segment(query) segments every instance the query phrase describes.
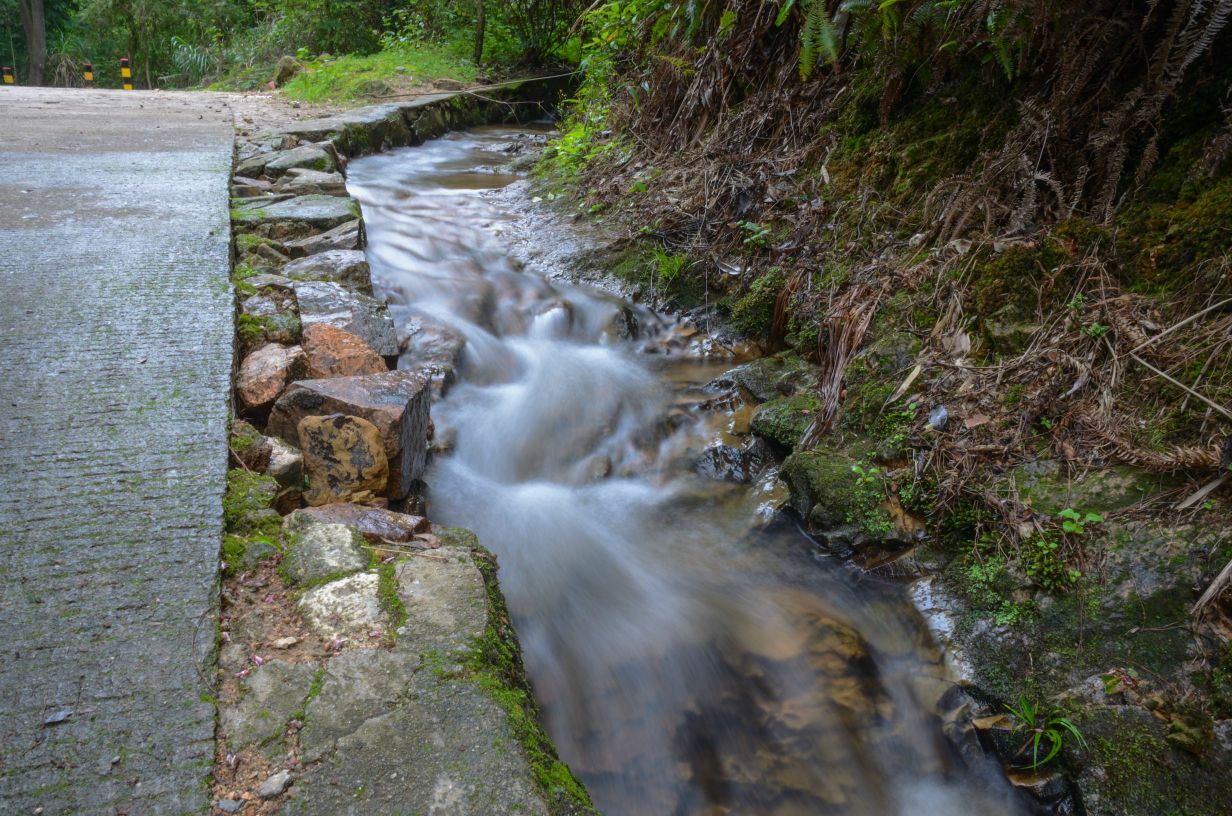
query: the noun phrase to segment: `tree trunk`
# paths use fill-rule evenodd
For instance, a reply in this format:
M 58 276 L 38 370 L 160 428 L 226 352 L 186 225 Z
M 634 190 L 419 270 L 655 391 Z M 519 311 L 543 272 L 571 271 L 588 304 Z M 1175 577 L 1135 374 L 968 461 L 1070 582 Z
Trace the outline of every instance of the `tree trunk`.
M 28 61 L 28 69 L 27 84 L 32 85 L 43 85 L 46 62 L 46 36 L 44 6 L 44 0 L 18 0 L 18 4 L 25 36 Z
M 474 48 L 473 61 L 476 65 L 480 64 L 482 60 L 484 44 L 486 23 L 486 0 L 476 0 L 477 4 L 477 15 Z

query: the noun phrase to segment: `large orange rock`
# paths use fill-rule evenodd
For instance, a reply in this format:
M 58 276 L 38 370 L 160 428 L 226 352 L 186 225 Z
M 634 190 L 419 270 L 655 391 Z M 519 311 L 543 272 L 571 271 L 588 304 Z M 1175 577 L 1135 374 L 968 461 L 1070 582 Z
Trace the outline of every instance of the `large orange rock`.
M 303 331 L 302 345 L 307 359 L 308 378 L 314 379 L 385 373 L 388 369 L 382 358 L 364 341 L 347 331 L 325 323 L 308 325 Z
M 393 500 L 406 498 L 413 482 L 420 478 L 426 466 L 430 400 L 430 384 L 423 374 L 410 371 L 393 371 L 381 374 L 298 381 L 289 386 L 271 411 L 266 433 L 299 446 L 298 422 L 306 417 L 338 413 L 364 418 L 378 428 L 383 439 L 390 470 L 386 496 Z
M 301 347 L 273 343 L 261 347 L 246 356 L 241 365 L 236 381 L 236 391 L 242 408 L 249 411 L 261 410 L 273 404 L 289 383 L 304 376 L 307 368 L 305 354 Z
M 369 501 L 385 493 L 389 476 L 388 461 L 380 431 L 371 423 L 359 417 L 335 414 L 326 416 L 307 416 L 297 424 L 309 486 L 303 497 L 312 506 L 352 501 Z

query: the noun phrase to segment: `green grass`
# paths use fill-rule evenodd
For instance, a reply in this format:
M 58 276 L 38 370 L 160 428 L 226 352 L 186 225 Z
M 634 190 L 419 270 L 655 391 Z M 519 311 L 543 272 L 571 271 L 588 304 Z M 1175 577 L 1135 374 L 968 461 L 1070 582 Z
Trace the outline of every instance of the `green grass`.
M 369 55 L 346 55 L 324 61 L 308 62 L 305 69 L 282 88 L 287 98 L 311 103 L 326 102 L 343 103 L 394 92 L 408 83 L 408 77 L 419 83 L 444 78 L 470 83 L 476 79 L 478 71 L 475 65 L 445 47 L 434 45 L 422 45 L 412 49 L 388 50 Z M 400 66 L 406 69 L 404 74 L 395 70 Z

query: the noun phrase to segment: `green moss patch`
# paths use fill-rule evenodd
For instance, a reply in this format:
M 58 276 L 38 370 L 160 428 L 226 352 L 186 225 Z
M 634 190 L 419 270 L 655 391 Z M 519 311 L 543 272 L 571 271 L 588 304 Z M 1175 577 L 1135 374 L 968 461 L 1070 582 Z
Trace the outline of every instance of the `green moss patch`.
M 785 282 L 784 275 L 776 266 L 753 281 L 746 292 L 733 302 L 730 309 L 730 321 L 732 328 L 744 336 L 757 339 L 768 337 L 771 331 L 777 297 Z
M 224 523 L 229 532 L 276 536 L 281 528 L 281 517 L 272 508 L 272 503 L 280 489 L 275 479 L 235 467 L 227 472 L 227 485 L 223 500 Z
M 751 422 L 753 432 L 787 450 L 792 450 L 797 446 L 814 419 L 821 406 L 819 399 L 810 393 L 780 398 L 768 401 L 759 406 L 754 413 Z
M 530 692 L 515 632 L 497 578 L 496 557 L 480 545 L 472 532 L 454 528 L 441 531 L 439 535 L 443 542 L 469 545 L 476 565 L 483 576 L 488 596 L 488 623 L 484 634 L 473 646 L 464 663 L 466 672 L 507 714 L 514 734 L 524 751 L 535 779 L 541 788 L 554 816 L 598 815 L 585 787 L 559 758 L 551 741 L 540 724 L 538 707 Z

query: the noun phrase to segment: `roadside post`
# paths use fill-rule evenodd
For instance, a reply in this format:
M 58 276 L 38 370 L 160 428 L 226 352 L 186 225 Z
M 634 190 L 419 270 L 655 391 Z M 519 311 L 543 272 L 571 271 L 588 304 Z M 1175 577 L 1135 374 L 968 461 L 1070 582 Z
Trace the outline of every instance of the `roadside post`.
M 86 62 L 83 66 L 83 74 L 84 86 L 91 89 L 94 85 L 94 69 L 92 63 Z
M 129 57 L 125 57 L 120 59 L 121 69 L 122 86 L 125 91 L 133 91 L 132 74 Z
M 15 80 L 13 70 L 11 67 L 5 66 L 3 68 L 3 84 L 7 85 L 11 85 L 15 84 Z

